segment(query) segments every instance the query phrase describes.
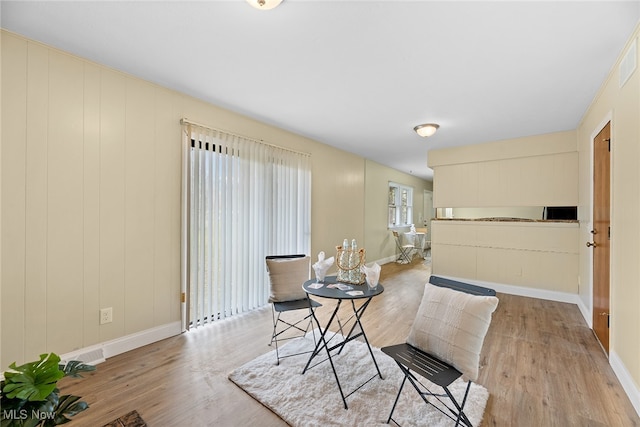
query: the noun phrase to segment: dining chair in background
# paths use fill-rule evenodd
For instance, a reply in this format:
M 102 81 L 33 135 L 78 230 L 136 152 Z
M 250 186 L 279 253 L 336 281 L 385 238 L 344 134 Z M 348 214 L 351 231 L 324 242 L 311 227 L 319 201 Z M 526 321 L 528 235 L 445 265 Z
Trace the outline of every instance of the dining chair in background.
M 403 244 L 400 236 L 398 232 L 394 230 L 392 230 L 393 235 L 398 249 L 401 252 L 396 261 L 404 264 L 411 263 L 412 259 L 415 249 L 415 245 L 411 244 Z

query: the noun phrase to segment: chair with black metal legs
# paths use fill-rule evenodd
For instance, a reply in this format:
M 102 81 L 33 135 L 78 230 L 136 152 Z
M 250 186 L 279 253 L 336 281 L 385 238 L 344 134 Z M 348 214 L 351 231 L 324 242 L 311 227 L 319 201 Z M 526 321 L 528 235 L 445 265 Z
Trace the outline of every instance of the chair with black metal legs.
M 393 235 L 398 249 L 400 252 L 397 262 L 405 264 L 411 263 L 412 259 L 415 249 L 415 245 L 411 244 L 402 244 L 401 238 L 398 232 L 394 230 L 392 230 Z
M 269 301 L 272 305 L 273 327 L 270 346 L 275 342 L 277 363 L 284 358 L 302 354 L 309 353 L 309 351 L 280 355 L 279 341 L 280 342 L 306 335 L 312 325 L 312 311 L 323 305 L 318 302 L 309 298 L 301 285 L 310 278 L 310 257 L 303 254 L 295 255 L 275 255 L 266 257 L 266 264 L 270 282 L 270 294 Z M 302 313 L 288 313 L 288 312 L 302 311 Z
M 456 427 L 461 424 L 472 427 L 472 423 L 464 412 L 464 408 L 471 389 L 471 383 L 477 380 L 479 369 L 480 352 L 494 312 L 499 303 L 494 290 L 432 275 L 429 282 L 425 286 L 424 295 L 408 337 L 405 343 L 382 348 L 382 351 L 394 359 L 404 375 L 397 396 L 386 423 L 393 421 L 393 414 L 405 384 L 408 380 L 425 404 L 431 405 L 455 422 Z M 464 396 L 455 397 L 449 388 L 453 382 L 462 376 L 467 382 Z M 441 388 L 443 392 L 436 393 Z

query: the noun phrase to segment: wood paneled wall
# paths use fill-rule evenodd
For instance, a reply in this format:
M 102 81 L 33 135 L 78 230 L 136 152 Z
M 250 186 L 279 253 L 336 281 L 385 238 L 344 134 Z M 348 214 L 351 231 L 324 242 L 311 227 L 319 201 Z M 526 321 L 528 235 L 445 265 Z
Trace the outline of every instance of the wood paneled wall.
M 2 151 L 2 364 L 24 360 L 46 351 L 66 352 L 179 320 L 179 269 L 180 179 L 181 155 L 177 105 L 181 104 L 181 97 L 169 91 L 7 33 L 2 34 Z M 113 323 L 98 325 L 99 308 L 113 307 Z

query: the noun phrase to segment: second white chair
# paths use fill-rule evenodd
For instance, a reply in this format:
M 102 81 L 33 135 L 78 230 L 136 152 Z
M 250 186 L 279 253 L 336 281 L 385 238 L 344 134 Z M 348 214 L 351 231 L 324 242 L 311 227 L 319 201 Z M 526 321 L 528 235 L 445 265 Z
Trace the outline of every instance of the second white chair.
M 398 232 L 394 230 L 392 230 L 393 235 L 398 249 L 400 251 L 400 255 L 398 257 L 397 262 L 405 264 L 411 263 L 413 255 L 416 247 L 412 244 L 403 244 L 400 236 Z

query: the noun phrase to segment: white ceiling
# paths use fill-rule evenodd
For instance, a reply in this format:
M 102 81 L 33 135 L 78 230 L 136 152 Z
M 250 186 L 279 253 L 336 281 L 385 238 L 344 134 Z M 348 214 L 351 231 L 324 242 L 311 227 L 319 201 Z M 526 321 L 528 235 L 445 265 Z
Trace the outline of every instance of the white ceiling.
M 307 137 L 342 149 L 429 180 L 433 172 L 426 166 L 427 150 L 575 129 L 640 18 L 640 1 L 585 1 L 355 1 L 285 0 L 276 10 L 258 11 L 242 0 L 152 2 L 148 1 L 27 1 L 2 1 L 0 13 L 3 28 Z M 441 130 L 427 140 L 417 136 L 411 128 L 423 122 L 438 122 Z

